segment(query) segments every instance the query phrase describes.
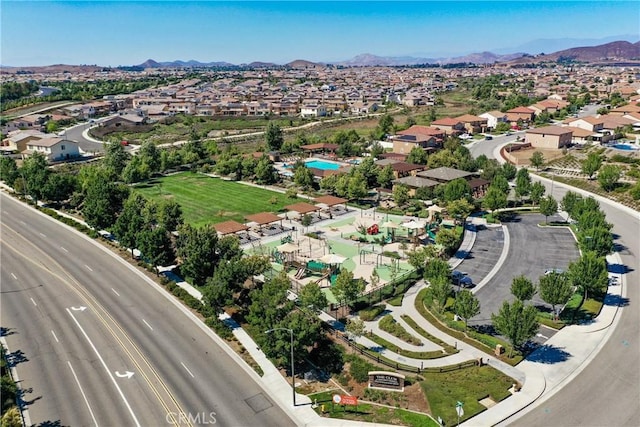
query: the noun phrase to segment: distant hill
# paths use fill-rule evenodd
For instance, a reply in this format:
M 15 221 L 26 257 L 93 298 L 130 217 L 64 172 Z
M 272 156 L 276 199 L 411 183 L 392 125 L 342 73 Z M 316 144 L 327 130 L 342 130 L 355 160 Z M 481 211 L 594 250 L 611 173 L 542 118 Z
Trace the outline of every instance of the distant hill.
M 20 66 L 16 67 L 6 66 L 0 66 L 0 71 L 12 73 L 14 72 L 31 73 L 48 73 L 50 74 L 67 72 L 72 73 L 88 73 L 108 70 L 111 68 L 94 65 L 79 65 L 53 64 L 55 65 L 41 66 Z
M 527 63 L 554 62 L 558 61 L 588 63 L 601 63 L 599 64 L 626 62 L 636 62 L 640 63 L 640 42 L 632 43 L 625 41 L 617 41 L 595 46 L 577 47 L 563 50 L 549 54 L 523 57 L 510 62 L 517 63 Z
M 407 56 L 397 57 L 383 57 L 370 54 L 361 54 L 349 60 L 335 63 L 335 65 L 350 66 L 397 66 L 427 64 L 437 64 L 442 65 L 458 63 L 471 63 L 479 65 L 511 60 L 526 55 L 522 53 L 518 53 L 503 55 L 499 55 L 489 52 L 483 52 L 463 56 L 444 58 L 420 58 Z
M 317 63 L 305 60 L 299 59 L 298 59 L 285 64 L 285 67 L 296 69 L 313 68 L 319 67 L 323 67 L 325 65 L 323 64 Z
M 235 65 L 227 62 L 214 62 L 204 63 L 194 60 L 184 61 L 180 60 L 164 62 L 158 62 L 152 59 L 148 59 L 148 60 L 136 66 L 136 67 L 147 68 L 196 68 L 219 67 L 232 67 Z

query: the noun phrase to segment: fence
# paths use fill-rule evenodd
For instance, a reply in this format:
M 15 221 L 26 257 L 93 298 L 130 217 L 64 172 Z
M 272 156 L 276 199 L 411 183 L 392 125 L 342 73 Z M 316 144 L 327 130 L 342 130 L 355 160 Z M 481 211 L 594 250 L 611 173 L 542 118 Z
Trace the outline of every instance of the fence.
M 432 367 L 424 368 L 407 365 L 392 361 L 377 354 L 372 354 L 372 350 L 367 351 L 360 345 L 351 340 L 344 334 L 334 329 L 335 335 L 350 346 L 352 348 L 361 354 L 376 362 L 397 370 L 419 374 L 424 372 L 437 373 L 448 372 L 463 369 L 470 367 L 479 365 L 479 361 L 471 360 L 454 365 L 450 365 L 438 367 Z

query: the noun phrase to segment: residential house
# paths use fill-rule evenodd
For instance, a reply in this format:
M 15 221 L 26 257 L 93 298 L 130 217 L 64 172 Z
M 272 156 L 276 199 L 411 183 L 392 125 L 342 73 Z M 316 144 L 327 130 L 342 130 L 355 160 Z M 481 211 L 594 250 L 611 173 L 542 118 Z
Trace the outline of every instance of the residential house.
M 438 129 L 444 131 L 447 136 L 453 135 L 457 135 L 464 132 L 465 128 L 464 123 L 457 119 L 446 117 L 432 122 L 430 127 Z
M 550 126 L 546 126 L 544 127 L 536 128 L 527 130 L 525 134 L 525 143 L 530 143 L 532 147 L 536 148 L 551 149 L 558 149 L 570 145 L 572 140 L 572 131 L 570 127 Z
M 508 123 L 509 121 L 506 114 L 496 110 L 480 114 L 479 117 L 483 118 L 487 120 L 486 126 L 490 129 L 495 129 L 498 124 L 503 122 Z
M 74 158 L 80 156 L 79 148 L 77 142 L 68 140 L 58 137 L 48 137 L 46 138 L 38 139 L 27 143 L 27 148 L 23 153 L 23 155 L 28 156 L 36 152 L 44 154 L 48 161 L 62 161 Z
M 485 132 L 487 128 L 488 124 L 488 120 L 486 118 L 473 115 L 469 114 L 465 114 L 455 118 L 455 120 L 462 122 L 466 132 L 471 134 L 476 133 Z
M 327 109 L 324 105 L 320 104 L 302 104 L 300 115 L 303 117 L 325 117 L 327 114 Z
M 51 136 L 38 130 L 16 130 L 9 133 L 7 138 L 2 141 L 2 146 L 12 151 L 22 152 L 27 149 L 27 143 Z
M 547 100 L 540 101 L 534 104 L 529 106 L 528 108 L 534 111 L 536 115 L 543 113 L 554 114 L 569 105 L 567 101 L 552 99 L 545 99 Z
M 398 185 L 403 185 L 409 188 L 408 192 L 410 197 L 415 197 L 417 189 L 425 187 L 430 188 L 436 188 L 440 183 L 436 181 L 430 179 L 417 176 L 410 175 L 392 181 L 394 188 Z
M 519 121 L 527 125 L 535 120 L 535 111 L 530 108 L 526 107 L 517 107 L 507 111 L 507 117 L 509 121 L 513 125 L 517 125 Z
M 622 116 L 626 114 L 632 113 L 636 113 L 640 112 L 640 106 L 633 104 L 625 104 L 627 105 L 620 106 L 609 110 L 609 114 L 614 115 L 618 115 Z
M 577 144 L 584 144 L 593 141 L 602 141 L 603 134 L 576 127 L 568 127 L 572 132 L 572 143 Z
M 399 179 L 408 176 L 417 176 L 415 175 L 427 167 L 424 165 L 420 165 L 416 164 L 408 163 L 391 158 L 387 158 L 376 161 L 375 164 L 383 168 L 388 165 L 390 165 L 392 169 L 393 173 L 395 179 Z

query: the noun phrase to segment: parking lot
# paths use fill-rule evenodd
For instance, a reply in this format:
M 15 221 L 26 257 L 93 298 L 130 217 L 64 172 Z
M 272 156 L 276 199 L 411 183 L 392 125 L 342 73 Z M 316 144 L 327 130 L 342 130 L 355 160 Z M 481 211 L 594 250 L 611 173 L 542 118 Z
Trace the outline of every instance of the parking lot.
M 468 255 L 464 260 L 457 268 L 458 271 L 466 272 L 475 284 L 479 283 L 491 270 L 497 262 L 503 249 L 504 241 L 504 234 L 501 226 L 477 226 L 477 232 L 475 241 L 472 249 Z
M 541 214 L 522 214 L 505 223 L 510 237 L 510 243 L 507 257 L 504 263 L 493 278 L 475 293 L 480 302 L 482 312 L 468 323 L 482 325 L 491 323 L 491 313 L 497 313 L 504 300 L 513 300 L 510 289 L 513 278 L 522 274 L 537 284 L 539 278 L 548 268 L 566 270 L 570 262 L 579 258 L 579 254 L 575 240 L 568 228 L 556 227 L 539 227 L 538 224 L 544 224 L 545 220 Z M 458 269 L 463 269 L 471 275 L 476 283 L 476 275 L 481 280 L 495 263 L 488 266 L 478 265 L 472 258 L 469 263 L 465 260 Z M 492 254 L 497 260 L 502 250 L 502 245 L 493 249 L 498 253 Z M 536 294 L 533 301 L 536 305 L 543 303 Z M 549 217 L 549 221 L 562 219 L 558 217 Z M 474 252 L 482 249 L 483 245 L 477 249 L 474 244 Z M 483 243 L 485 239 L 477 239 L 477 243 Z M 478 238 L 483 234 L 478 233 Z

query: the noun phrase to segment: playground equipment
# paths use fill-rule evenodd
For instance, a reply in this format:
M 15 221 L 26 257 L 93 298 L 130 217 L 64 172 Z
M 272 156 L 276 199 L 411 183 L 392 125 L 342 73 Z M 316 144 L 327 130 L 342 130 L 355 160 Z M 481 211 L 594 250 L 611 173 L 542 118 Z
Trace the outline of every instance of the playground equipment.
M 293 239 L 291 235 L 286 235 L 281 238 L 281 244 L 288 243 L 293 243 Z
M 374 224 L 367 228 L 367 234 L 371 235 L 375 235 L 379 233 L 379 228 L 377 224 Z

